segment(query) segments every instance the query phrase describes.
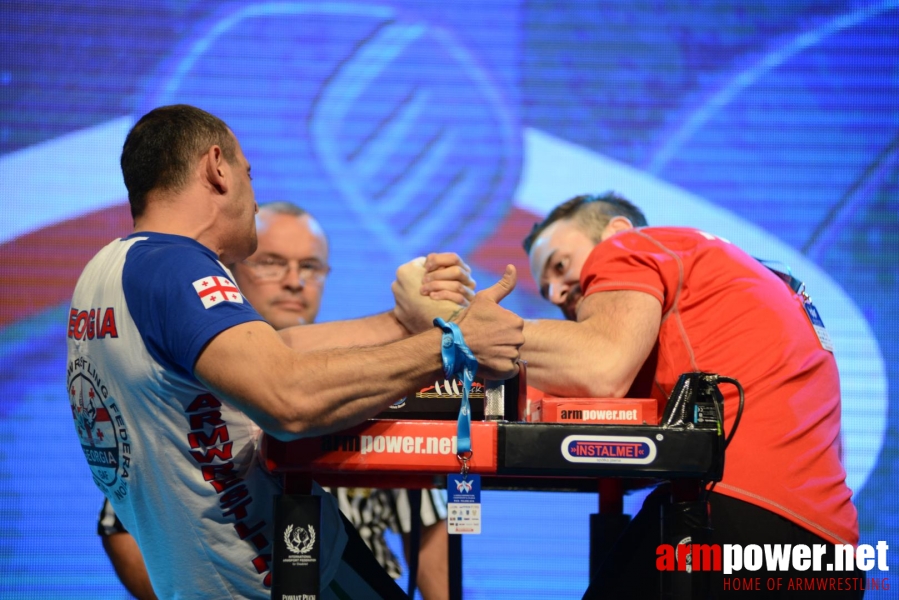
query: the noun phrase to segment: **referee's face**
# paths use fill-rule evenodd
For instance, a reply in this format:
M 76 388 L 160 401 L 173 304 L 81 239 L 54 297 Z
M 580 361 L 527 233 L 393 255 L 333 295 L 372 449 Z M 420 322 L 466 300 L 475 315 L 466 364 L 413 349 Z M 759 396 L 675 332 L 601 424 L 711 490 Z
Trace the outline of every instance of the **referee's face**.
M 328 244 L 321 226 L 308 214 L 300 216 L 274 213 L 263 207 L 258 214 L 258 246 L 256 252 L 246 260 L 233 266 L 233 274 L 242 293 L 263 318 L 276 329 L 312 323 L 316 317 L 320 306 L 326 276 L 330 269 L 328 265 Z

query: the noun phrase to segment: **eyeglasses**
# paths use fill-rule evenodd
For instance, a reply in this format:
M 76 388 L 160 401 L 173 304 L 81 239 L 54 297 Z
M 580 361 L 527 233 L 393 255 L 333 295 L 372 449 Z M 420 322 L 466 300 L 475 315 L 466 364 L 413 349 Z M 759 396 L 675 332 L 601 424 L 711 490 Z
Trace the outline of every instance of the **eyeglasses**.
M 296 264 L 299 277 L 302 282 L 321 284 L 332 268 L 315 259 L 291 260 L 279 257 L 269 256 L 257 261 L 245 260 L 241 263 L 249 267 L 257 279 L 265 281 L 281 281 L 289 271 L 291 264 Z

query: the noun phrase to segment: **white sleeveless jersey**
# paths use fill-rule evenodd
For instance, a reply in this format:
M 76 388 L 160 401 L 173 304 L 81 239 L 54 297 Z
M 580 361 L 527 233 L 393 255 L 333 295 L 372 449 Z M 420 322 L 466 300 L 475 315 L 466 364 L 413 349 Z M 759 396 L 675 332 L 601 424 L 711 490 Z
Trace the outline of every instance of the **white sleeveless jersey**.
M 139 544 L 159 598 L 269 598 L 273 524 L 273 497 L 281 492 L 279 481 L 262 470 L 256 450 L 261 431 L 245 414 L 211 394 L 193 375 L 193 365 L 205 345 L 221 331 L 242 323 L 263 319 L 244 299 L 229 274 L 213 252 L 190 238 L 156 233 L 139 233 L 110 243 L 91 260 L 78 280 L 69 314 L 67 384 L 72 413 L 82 450 L 98 487 L 109 498 L 118 516 Z M 322 505 L 322 584 L 325 588 L 335 575 L 346 540 L 335 500 L 325 493 Z

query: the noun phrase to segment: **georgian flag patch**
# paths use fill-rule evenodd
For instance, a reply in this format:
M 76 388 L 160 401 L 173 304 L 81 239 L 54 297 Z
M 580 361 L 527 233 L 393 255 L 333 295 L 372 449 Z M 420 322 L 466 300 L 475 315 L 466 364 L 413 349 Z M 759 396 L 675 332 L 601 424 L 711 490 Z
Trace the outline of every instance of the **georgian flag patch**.
M 209 276 L 193 282 L 193 286 L 202 302 L 205 309 L 228 302 L 243 303 L 243 298 L 239 290 L 236 285 L 226 278 L 221 276 Z

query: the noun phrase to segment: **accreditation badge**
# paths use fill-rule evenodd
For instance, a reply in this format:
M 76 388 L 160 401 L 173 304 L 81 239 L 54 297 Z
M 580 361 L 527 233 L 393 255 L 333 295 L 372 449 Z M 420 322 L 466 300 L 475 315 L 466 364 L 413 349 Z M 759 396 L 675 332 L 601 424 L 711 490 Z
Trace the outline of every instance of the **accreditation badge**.
M 806 299 L 803 303 L 805 311 L 810 321 L 821 344 L 822 348 L 832 353 L 834 349 L 832 341 L 824 325 L 819 313 L 816 308 L 810 300 Z
M 452 473 L 447 476 L 448 495 L 447 518 L 447 528 L 449 534 L 481 534 L 481 482 L 480 475 Z

